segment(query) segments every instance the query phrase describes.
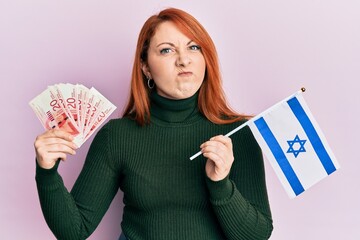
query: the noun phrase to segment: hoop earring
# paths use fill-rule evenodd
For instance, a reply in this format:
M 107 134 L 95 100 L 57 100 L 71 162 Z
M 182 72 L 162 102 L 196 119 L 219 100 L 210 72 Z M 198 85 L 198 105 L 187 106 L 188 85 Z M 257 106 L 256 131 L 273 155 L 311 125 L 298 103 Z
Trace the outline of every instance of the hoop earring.
M 147 84 L 149 88 L 149 89 L 153 89 L 155 85 L 155 84 L 154 80 L 147 76 Z

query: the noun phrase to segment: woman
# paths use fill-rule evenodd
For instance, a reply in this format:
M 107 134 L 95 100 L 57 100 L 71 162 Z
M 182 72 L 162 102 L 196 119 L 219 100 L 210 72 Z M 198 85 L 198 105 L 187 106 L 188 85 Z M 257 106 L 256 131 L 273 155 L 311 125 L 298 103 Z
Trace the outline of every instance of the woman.
M 144 25 L 139 36 L 132 75 L 130 98 L 122 119 L 110 120 L 97 134 L 91 145 L 83 168 L 71 192 L 68 193 L 57 171 L 58 159 L 66 160 L 66 154 L 74 154 L 76 149 L 70 134 L 59 130 L 50 130 L 37 137 L 35 144 L 37 163 L 36 177 L 39 195 L 45 219 L 56 237 L 63 239 L 85 239 L 93 232 L 105 213 L 119 188 L 124 192 L 124 208 L 121 226 L 123 232 L 121 239 L 141 240 L 162 239 L 268 239 L 272 231 L 272 222 L 266 189 L 262 154 L 249 129 L 243 129 L 231 138 L 221 135 L 233 129 L 244 121 L 247 117 L 235 113 L 227 106 L 221 86 L 221 80 L 216 52 L 213 42 L 203 27 L 190 15 L 180 10 L 171 8 L 149 18 Z M 200 145 L 202 156 L 192 161 L 188 158 L 198 150 Z

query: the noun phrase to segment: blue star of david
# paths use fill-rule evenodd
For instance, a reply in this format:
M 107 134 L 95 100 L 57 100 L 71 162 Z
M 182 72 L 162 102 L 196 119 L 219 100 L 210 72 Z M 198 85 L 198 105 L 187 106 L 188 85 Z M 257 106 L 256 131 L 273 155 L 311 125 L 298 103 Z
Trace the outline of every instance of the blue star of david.
M 304 149 L 304 145 L 307 140 L 300 140 L 299 136 L 297 134 L 294 139 L 294 140 L 287 141 L 287 142 L 289 145 L 289 150 L 288 148 L 287 153 L 293 153 L 295 158 L 297 158 L 297 156 L 298 156 L 300 152 L 306 152 L 305 147 Z M 298 150 L 294 149 L 294 144 L 296 144 L 297 143 L 301 146 L 297 149 Z

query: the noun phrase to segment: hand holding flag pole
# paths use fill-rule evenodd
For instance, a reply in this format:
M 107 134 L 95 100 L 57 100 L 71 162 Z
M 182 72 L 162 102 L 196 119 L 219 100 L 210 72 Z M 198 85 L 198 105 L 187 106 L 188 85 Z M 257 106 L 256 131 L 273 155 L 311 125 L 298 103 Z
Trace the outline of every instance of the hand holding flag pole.
M 244 123 L 231 131 L 224 136 L 227 136 L 228 137 L 235 133 L 244 127 L 248 125 L 248 122 Z M 190 158 L 191 162 L 193 160 L 202 154 L 202 152 L 200 151 L 198 152 L 192 156 Z

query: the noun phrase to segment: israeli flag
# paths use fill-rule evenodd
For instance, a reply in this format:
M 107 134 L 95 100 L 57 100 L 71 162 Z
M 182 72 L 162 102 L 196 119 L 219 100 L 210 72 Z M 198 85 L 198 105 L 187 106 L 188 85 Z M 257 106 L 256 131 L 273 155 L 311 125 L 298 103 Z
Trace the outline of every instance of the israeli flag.
M 323 134 L 308 107 L 300 91 L 273 106 L 267 110 L 247 122 L 256 139 L 272 166 L 290 198 L 293 198 L 309 188 L 319 181 L 332 173 L 340 167 Z

